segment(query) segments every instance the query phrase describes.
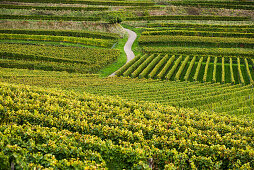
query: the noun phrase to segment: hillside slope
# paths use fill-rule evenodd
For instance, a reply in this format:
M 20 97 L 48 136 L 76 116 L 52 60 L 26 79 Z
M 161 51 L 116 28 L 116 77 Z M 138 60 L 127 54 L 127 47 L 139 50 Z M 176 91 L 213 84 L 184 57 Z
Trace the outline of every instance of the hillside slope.
M 64 167 L 84 169 L 86 165 L 90 169 L 101 169 L 110 168 L 127 169 L 148 168 L 149 164 L 155 168 L 208 169 L 227 169 L 242 168 L 249 169 L 254 168 L 254 126 L 252 121 L 222 115 L 183 109 L 179 109 L 153 104 L 142 104 L 124 101 L 119 98 L 100 97 L 86 94 L 79 95 L 62 91 L 53 91 L 28 86 L 0 83 L 0 105 L 1 117 L 0 136 L 1 140 L 0 165 L 4 168 L 9 168 L 11 163 L 16 169 L 37 168 L 59 168 Z

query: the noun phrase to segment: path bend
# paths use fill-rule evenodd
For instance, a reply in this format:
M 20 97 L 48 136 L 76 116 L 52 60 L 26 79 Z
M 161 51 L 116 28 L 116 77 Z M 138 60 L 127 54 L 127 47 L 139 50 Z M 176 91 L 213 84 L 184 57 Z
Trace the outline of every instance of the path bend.
M 125 62 L 128 63 L 130 61 L 135 58 L 135 54 L 134 53 L 132 50 L 132 46 L 137 37 L 137 34 L 135 32 L 125 28 L 124 29 L 128 34 L 128 39 L 124 47 L 124 51 L 125 51 L 127 57 L 127 61 Z M 115 76 L 115 72 L 110 75 L 111 76 Z

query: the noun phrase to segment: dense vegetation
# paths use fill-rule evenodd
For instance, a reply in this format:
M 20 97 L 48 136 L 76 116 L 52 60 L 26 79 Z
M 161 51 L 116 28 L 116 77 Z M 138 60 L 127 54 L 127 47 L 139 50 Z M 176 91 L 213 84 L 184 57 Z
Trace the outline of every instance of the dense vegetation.
M 158 105 L 124 102 L 119 99 L 106 98 L 93 96 L 85 94 L 81 96 L 59 92 L 46 91 L 41 89 L 10 85 L 1 83 L 0 94 L 0 108 L 2 113 L 1 118 L 0 135 L 2 140 L 1 153 L 1 167 L 10 168 L 9 160 L 17 169 L 32 168 L 61 168 L 65 167 L 86 169 L 84 166 L 96 168 L 105 167 L 105 161 L 107 167 L 124 168 L 147 168 L 150 159 L 154 168 L 220 168 L 253 168 L 253 142 L 254 135 L 252 122 L 210 113 L 201 113 L 194 110 L 176 109 L 172 107 L 165 107 Z
M 119 51 L 114 49 L 102 49 L 88 48 L 68 47 L 48 46 L 30 45 L 8 44 L 0 44 L 0 52 L 1 58 L 0 63 L 1 67 L 10 68 L 17 68 L 38 69 L 42 70 L 63 71 L 71 72 L 90 73 L 95 73 L 102 68 L 108 64 L 113 62 L 119 56 Z
M 0 169 L 157 169 L 254 169 L 254 81 L 254 46 L 253 1 L 249 0 L 98 0 L 7 0 L 0 3 Z M 124 65 L 126 58 L 124 51 L 127 35 L 124 27 L 136 32 L 138 37 L 132 48 L 136 57 Z M 101 78 L 110 74 L 118 76 Z
M 117 76 L 129 76 L 133 78 L 137 77 L 142 78 L 148 78 L 161 79 L 186 81 L 215 82 L 236 84 L 237 83 L 248 84 L 253 83 L 254 73 L 253 67 L 254 65 L 254 59 L 250 58 L 230 57 L 206 57 L 202 56 L 198 57 L 196 56 L 192 57 L 183 55 L 178 56 L 174 55 L 153 54 L 149 55 L 145 55 L 141 57 L 137 57 L 131 62 L 126 65 L 117 71 Z

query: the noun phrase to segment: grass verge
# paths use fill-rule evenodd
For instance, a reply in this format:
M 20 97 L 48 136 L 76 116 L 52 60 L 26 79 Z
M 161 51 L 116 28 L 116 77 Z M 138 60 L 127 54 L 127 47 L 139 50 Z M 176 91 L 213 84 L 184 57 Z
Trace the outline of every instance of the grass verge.
M 120 39 L 115 47 L 115 49 L 119 49 L 120 51 L 120 55 L 116 62 L 115 62 L 108 66 L 102 69 L 99 73 L 100 77 L 106 77 L 113 73 L 123 66 L 126 63 L 127 59 L 126 55 L 124 51 L 124 46 L 128 39 L 128 36 L 126 35 L 125 34 L 124 38 Z M 136 28 L 126 24 L 122 24 L 123 27 L 129 29 L 133 31 L 137 34 L 137 38 L 134 42 L 132 48 L 133 51 L 135 55 L 136 56 L 142 53 L 142 49 L 139 45 L 137 40 L 140 36 L 142 32 L 142 29 L 140 28 Z
M 100 78 L 101 77 L 106 77 L 113 73 L 125 64 L 127 60 L 126 53 L 125 55 L 124 48 L 126 41 L 127 43 L 128 37 L 127 35 L 124 35 L 124 37 L 120 39 L 119 40 L 114 48 L 120 50 L 120 55 L 117 60 L 113 63 L 105 67 L 99 71 Z

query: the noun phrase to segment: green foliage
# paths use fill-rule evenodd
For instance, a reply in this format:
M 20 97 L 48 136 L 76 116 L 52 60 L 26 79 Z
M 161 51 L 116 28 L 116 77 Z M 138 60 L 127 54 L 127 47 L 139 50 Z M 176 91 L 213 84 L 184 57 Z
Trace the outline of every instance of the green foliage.
M 170 29 L 161 30 L 157 30 L 155 29 L 149 30 L 149 29 L 143 32 L 142 31 L 142 35 L 173 35 L 190 36 L 195 36 L 212 37 L 228 37 L 245 38 L 253 38 L 254 36 L 254 34 L 253 33 L 229 32 L 224 32 L 208 31 L 199 31 L 191 29 L 187 30 L 180 30 L 182 29 L 177 30 L 173 30 L 173 28 Z
M 208 16 L 202 15 L 204 16 L 194 15 L 156 15 L 158 16 L 154 15 L 152 16 L 145 16 L 131 17 L 127 17 L 126 20 L 129 21 L 140 21 L 144 20 L 148 21 L 159 20 L 207 20 L 224 21 L 247 21 L 251 19 L 249 17 L 245 17 L 229 16 Z
M 80 95 L 73 93 L 66 93 L 62 91 L 52 91 L 24 86 L 17 86 L 1 83 L 0 94 L 0 107 L 2 115 L 0 129 L 0 136 L 5 142 L 0 146 L 3 154 L 7 156 L 14 156 L 15 169 L 34 168 L 61 168 L 65 167 L 81 169 L 88 165 L 87 169 L 105 168 L 110 166 L 121 169 L 134 168 L 148 168 L 148 158 L 153 158 L 154 166 L 160 169 L 176 167 L 187 169 L 192 167 L 213 168 L 217 167 L 227 169 L 237 166 L 253 168 L 253 122 L 242 119 L 204 112 L 187 109 L 177 109 L 173 107 L 158 105 L 160 104 L 126 102 L 118 98 L 100 97 L 86 94 Z M 166 84 L 172 86 L 172 83 Z
M 146 67 L 139 75 L 138 77 L 141 78 L 147 77 L 147 76 L 158 63 L 161 59 L 162 57 L 163 56 L 159 54 L 159 55 L 154 58 Z
M 171 56 L 169 60 L 167 62 L 163 68 L 158 74 L 156 77 L 157 78 L 162 79 L 165 75 L 167 71 L 171 65 L 174 61 L 175 57 L 175 55 L 174 55 L 172 56 Z
M 190 56 L 186 56 L 184 60 L 181 64 L 181 65 L 176 74 L 174 79 L 176 80 L 180 80 L 180 77 L 183 71 L 189 60 Z
M 222 81 L 220 82 L 225 83 L 225 59 L 226 58 L 222 57 Z
M 235 84 L 234 74 L 233 69 L 233 61 L 231 57 L 230 58 L 230 71 L 231 75 L 230 73 L 231 77 L 231 83 L 234 84 Z
M 250 83 L 254 84 L 253 83 L 253 81 L 250 69 L 249 64 L 247 59 L 245 58 L 244 60 L 246 69 L 248 76 L 248 77 L 250 81 Z
M 111 49 L 101 49 L 81 48 L 67 47 L 45 46 L 30 45 L 10 44 L 0 44 L 0 51 L 1 59 L 0 63 L 1 67 L 20 68 L 36 69 L 47 70 L 75 72 L 86 73 L 97 73 L 100 69 L 116 60 L 119 55 L 119 50 Z
M 204 58 L 202 56 L 199 60 L 195 73 L 194 77 L 193 78 L 194 81 L 197 81 L 198 80 L 198 76 L 200 72 L 201 66 Z
M 124 19 L 124 16 L 120 13 L 113 12 L 109 13 L 103 14 L 103 19 L 110 24 L 117 24 L 121 23 Z
M 216 76 L 217 66 L 217 62 L 218 58 L 216 57 L 215 56 L 214 62 L 213 75 L 212 81 L 215 82 L 216 82 Z
M 115 42 L 114 40 L 106 39 L 98 39 L 90 38 L 76 37 L 60 36 L 42 35 L 36 35 L 18 34 L 0 34 L 0 39 L 7 40 L 11 39 L 18 40 L 33 40 L 46 41 L 65 42 L 77 43 L 85 45 L 95 46 L 102 47 L 112 47 Z
M 134 78 L 138 76 L 146 67 L 156 56 L 157 55 L 153 54 L 149 56 L 144 62 L 140 64 L 137 68 L 131 75 L 132 78 Z
M 155 65 L 154 69 L 152 70 L 148 76 L 148 78 L 155 78 L 155 77 L 158 72 L 168 60 L 170 56 L 168 55 L 166 55 L 163 57 L 162 58 L 159 62 L 159 63 Z
M 123 73 L 123 76 L 129 76 L 133 73 L 132 72 L 136 70 L 138 66 L 142 63 L 147 59 L 148 55 L 144 55 L 141 57 L 133 64 Z
M 231 49 L 233 48 L 212 48 L 186 47 L 150 47 L 144 46 L 143 49 L 144 52 L 149 53 L 159 53 L 181 55 L 204 55 L 223 56 L 232 56 L 247 57 L 251 58 L 254 54 L 254 50 L 245 48 L 234 48 L 234 50 Z
M 139 55 L 134 58 L 134 59 L 127 63 L 122 67 L 118 70 L 117 69 L 116 75 L 120 76 L 121 75 L 132 65 L 138 60 L 139 60 L 141 56 Z
M 48 35 L 59 36 L 63 36 L 82 37 L 89 38 L 108 39 L 118 39 L 121 37 L 117 34 L 113 33 L 100 32 L 96 32 L 80 30 L 81 31 L 75 30 L 47 30 L 23 29 L 0 29 L 0 33 L 13 34 L 20 34 L 39 35 Z
M 192 1 L 186 0 L 184 1 L 170 1 L 170 4 L 178 6 L 178 5 L 183 6 L 192 6 L 199 7 L 218 8 L 235 9 L 253 10 L 254 10 L 254 4 L 250 1 Z
M 166 44 L 164 45 L 170 44 L 174 44 L 178 43 L 183 46 L 189 46 L 195 44 L 203 45 L 205 44 L 210 46 L 211 47 L 238 47 L 238 48 L 242 47 L 249 48 L 253 48 L 254 44 L 254 40 L 250 38 L 238 38 L 218 37 L 211 37 L 191 36 L 180 36 L 160 35 L 142 35 L 138 40 L 141 45 L 161 44 Z
M 184 80 L 187 81 L 189 79 L 190 75 L 191 72 L 196 60 L 196 56 L 194 56 L 191 61 L 189 66 L 184 77 Z
M 91 7 L 93 6 L 89 7 L 73 7 L 63 6 L 65 7 L 61 6 L 36 6 L 20 5 L 4 4 L 0 4 L 0 8 L 11 9 L 28 9 L 45 10 L 68 10 L 79 11 L 77 10 L 84 11 L 102 11 L 107 10 L 110 8 L 108 7 Z
M 244 84 L 245 83 L 242 72 L 241 67 L 241 61 L 239 57 L 237 59 L 237 63 L 238 73 L 239 75 L 240 83 Z
M 154 2 L 148 1 L 144 1 L 140 2 L 136 1 L 122 1 L 114 0 L 116 1 L 110 0 L 76 0 L 11 0 L 9 1 L 20 2 L 25 2 L 42 3 L 55 3 L 72 4 L 79 4 L 96 5 L 113 6 L 153 6 L 154 4 Z
M 91 16 L 93 17 L 78 17 L 62 16 L 56 16 L 40 15 L 0 15 L 0 19 L 11 19 L 28 20 L 50 20 L 67 21 L 100 21 L 101 19 L 102 18 Z
M 203 80 L 205 83 L 207 80 L 207 75 L 210 61 L 211 57 L 209 56 L 207 59 L 207 60 L 204 73 Z
M 147 26 L 150 27 L 163 27 L 178 28 L 178 29 L 182 28 L 186 28 L 190 29 L 191 28 L 200 29 L 198 30 L 203 29 L 203 31 L 213 31 L 218 29 L 222 30 L 223 28 L 224 32 L 229 31 L 235 32 L 233 31 L 235 30 L 237 32 L 241 30 L 245 32 L 246 30 L 251 29 L 253 30 L 254 29 L 254 25 L 253 24 L 243 25 L 239 24 L 235 25 L 217 24 L 200 24 L 182 23 L 148 23 Z M 201 16 L 196 16 L 199 17 Z
M 181 63 L 182 57 L 181 55 L 179 58 L 178 56 L 178 58 L 174 63 L 174 64 L 165 77 L 168 81 L 172 76 L 175 71 L 180 63 Z

